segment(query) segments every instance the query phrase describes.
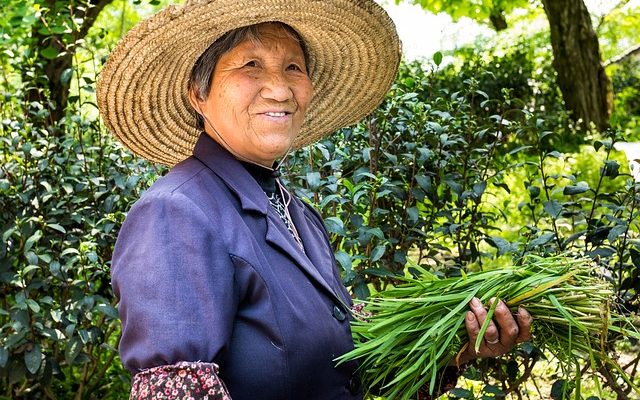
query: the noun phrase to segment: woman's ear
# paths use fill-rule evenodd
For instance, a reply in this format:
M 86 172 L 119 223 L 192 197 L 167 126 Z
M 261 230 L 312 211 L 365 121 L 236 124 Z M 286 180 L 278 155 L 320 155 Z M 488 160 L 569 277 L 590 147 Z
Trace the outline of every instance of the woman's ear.
M 201 115 L 203 114 L 201 107 L 201 101 L 196 94 L 194 89 L 190 89 L 188 95 L 190 104 L 197 113 Z

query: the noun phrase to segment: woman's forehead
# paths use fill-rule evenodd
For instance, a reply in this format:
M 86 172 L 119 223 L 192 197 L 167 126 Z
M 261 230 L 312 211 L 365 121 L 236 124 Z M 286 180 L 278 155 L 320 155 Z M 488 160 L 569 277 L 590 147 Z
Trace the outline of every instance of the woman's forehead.
M 225 58 L 243 53 L 247 53 L 266 52 L 275 54 L 282 53 L 288 56 L 299 56 L 306 59 L 303 48 L 299 39 L 293 33 L 289 31 L 290 28 L 280 23 L 265 23 L 260 25 L 236 45 L 228 51 Z
M 264 44 L 265 41 L 286 42 L 291 41 L 296 42 L 301 49 L 301 40 L 298 34 L 289 26 L 279 22 L 269 22 L 265 23 L 257 24 L 251 32 L 242 42 L 249 40 L 257 44 Z

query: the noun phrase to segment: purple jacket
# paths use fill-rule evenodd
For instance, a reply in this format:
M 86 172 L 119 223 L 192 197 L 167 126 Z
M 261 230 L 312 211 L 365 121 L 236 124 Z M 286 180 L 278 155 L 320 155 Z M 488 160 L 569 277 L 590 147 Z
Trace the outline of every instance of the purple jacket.
M 353 348 L 347 309 L 351 299 L 341 281 L 322 220 L 316 212 L 295 197 L 290 205 L 290 214 L 304 244 L 305 252 L 301 250 L 255 180 L 237 160 L 204 133 L 196 144 L 193 156 L 180 163 L 151 187 L 131 209 L 120 232 L 112 260 L 112 284 L 119 301 L 119 312 L 123 323 L 120 355 L 127 369 L 134 373 L 147 368 L 184 361 L 216 362 L 220 367 L 220 375 L 234 400 L 337 399 L 361 399 L 361 393 L 353 362 L 336 367 L 333 360 Z

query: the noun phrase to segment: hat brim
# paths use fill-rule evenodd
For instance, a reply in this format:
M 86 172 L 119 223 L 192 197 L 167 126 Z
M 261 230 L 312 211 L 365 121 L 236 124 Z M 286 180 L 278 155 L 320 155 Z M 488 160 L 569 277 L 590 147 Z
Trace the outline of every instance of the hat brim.
M 314 93 L 299 135 L 294 139 L 293 148 L 305 146 L 342 127 L 353 124 L 372 111 L 380 103 L 396 75 L 401 53 L 400 43 L 393 23 L 384 10 L 371 0 L 253 0 L 240 2 L 236 0 L 194 1 L 183 6 L 170 6 L 134 27 L 118 44 L 109 57 L 100 75 L 97 90 L 98 106 L 107 128 L 130 150 L 147 160 L 171 166 L 190 156 L 199 133 L 194 112 L 188 100 L 187 83 L 193 66 L 202 53 L 223 34 L 237 28 L 264 22 L 282 22 L 297 30 L 307 48 Z

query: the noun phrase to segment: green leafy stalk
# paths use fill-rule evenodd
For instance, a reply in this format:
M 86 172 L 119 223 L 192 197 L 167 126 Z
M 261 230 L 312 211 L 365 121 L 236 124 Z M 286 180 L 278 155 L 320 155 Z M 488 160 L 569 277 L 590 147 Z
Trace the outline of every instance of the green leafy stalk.
M 630 321 L 615 307 L 612 286 L 599 277 L 591 261 L 585 258 L 573 258 L 566 256 L 542 257 L 529 255 L 519 267 L 473 273 L 463 277 L 439 279 L 427 273 L 419 279 L 407 278 L 402 284 L 382 292 L 365 304 L 365 317 L 352 321 L 352 329 L 356 345 L 354 350 L 338 358 L 339 362 L 358 359 L 363 380 L 367 388 L 378 387 L 385 398 L 409 399 L 428 382 L 430 393 L 434 392 L 438 379 L 438 371 L 451 363 L 468 340 L 464 323 L 464 312 L 473 296 L 485 302 L 493 298 L 502 299 L 515 312 L 520 305 L 524 307 L 534 316 L 533 342 L 541 348 L 553 354 L 568 373 L 580 379 L 574 372 L 581 361 L 589 366 L 593 372 L 603 365 L 614 371 L 640 393 L 611 356 L 608 335 L 624 335 L 640 339 L 640 335 Z M 473 344 L 477 350 L 488 325 L 489 317 L 481 328 L 479 340 Z M 499 301 L 494 301 L 488 312 L 490 317 Z

